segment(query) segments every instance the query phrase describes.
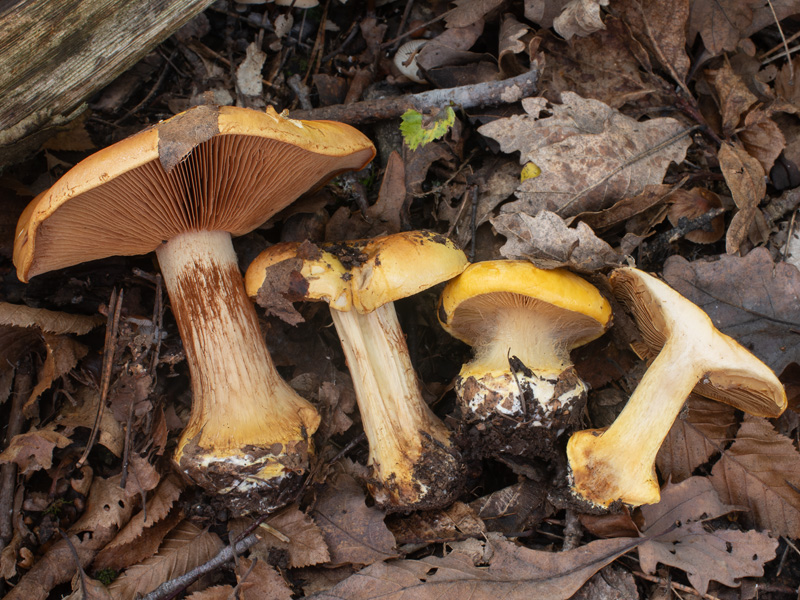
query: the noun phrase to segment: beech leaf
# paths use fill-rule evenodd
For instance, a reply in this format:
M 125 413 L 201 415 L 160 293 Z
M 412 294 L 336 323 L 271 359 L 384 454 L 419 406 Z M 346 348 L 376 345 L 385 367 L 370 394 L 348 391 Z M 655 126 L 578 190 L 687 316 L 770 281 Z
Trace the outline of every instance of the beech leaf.
M 782 535 L 794 538 L 800 538 L 800 455 L 790 439 L 778 433 L 767 420 L 746 415 L 732 446 L 725 451 L 712 470 L 711 483 L 725 501 L 748 507 L 750 511 L 748 520 L 761 529 L 768 530 L 774 535 Z
M 499 142 L 502 151 L 508 153 L 519 151 L 521 165 L 533 161 L 542 171 L 541 176 L 521 182 L 516 191 L 518 200 L 504 205 L 500 211 L 510 213 L 521 212 L 534 215 L 543 210 L 550 210 L 566 218 L 583 212 L 603 210 L 623 198 L 641 193 L 647 185 L 660 184 L 671 162 L 682 162 L 691 142 L 683 125 L 673 118 L 659 118 L 639 122 L 596 100 L 582 98 L 573 92 L 564 91 L 561 95 L 563 104 L 550 104 L 544 97 L 522 99 L 527 114 L 498 119 L 479 128 L 480 133 Z
M 252 561 L 243 557 L 238 562 L 235 570 L 240 589 L 239 600 L 292 600 L 292 591 L 278 571 L 267 563 L 261 560 Z
M 368 600 L 380 598 L 386 600 L 440 600 L 444 598 L 502 598 L 506 600 L 567 600 L 597 571 L 640 543 L 638 539 L 624 538 L 595 541 L 573 550 L 557 553 L 533 550 L 513 544 L 497 533 L 489 533 L 483 545 L 483 556 L 488 557 L 488 566 L 475 565 L 470 555 L 460 551 L 454 551 L 443 557 L 429 557 L 422 560 L 400 560 L 374 564 L 351 576 L 326 592 L 310 596 L 317 600 Z
M 738 253 L 740 246 L 747 236 L 756 214 L 757 206 L 766 193 L 766 183 L 764 179 L 764 169 L 756 158 L 752 157 L 740 146 L 724 142 L 718 152 L 718 158 L 723 175 L 738 209 L 730 223 L 726 237 L 726 251 L 729 255 Z
M 5 325 L 28 328 L 33 327 L 52 334 L 70 334 L 83 335 L 105 322 L 105 318 L 99 315 L 93 316 L 75 315 L 57 311 L 33 308 L 23 305 L 0 302 L 0 325 Z
M 327 486 L 320 496 L 312 514 L 315 522 L 322 531 L 330 553 L 330 561 L 334 566 L 346 563 L 367 564 L 388 559 L 396 556 L 394 537 L 384 523 L 385 513 L 380 509 L 366 506 L 364 492 L 352 477 L 344 473 L 339 473 L 330 479 Z
M 705 529 L 703 522 L 721 516 L 738 509 L 722 502 L 707 478 L 691 477 L 678 484 L 668 483 L 662 490 L 659 504 L 645 506 L 641 508 L 646 523 L 643 534 L 661 531 L 671 523 L 678 523 L 677 527 L 653 540 L 648 540 L 638 547 L 641 568 L 647 573 L 654 573 L 658 563 L 673 566 L 684 570 L 693 586 L 701 595 L 706 593 L 711 579 L 732 587 L 738 586 L 736 579 L 749 576 L 760 576 L 764 574 L 763 565 L 774 558 L 778 543 L 766 534 L 751 530 L 746 532 L 724 529 L 709 531 Z

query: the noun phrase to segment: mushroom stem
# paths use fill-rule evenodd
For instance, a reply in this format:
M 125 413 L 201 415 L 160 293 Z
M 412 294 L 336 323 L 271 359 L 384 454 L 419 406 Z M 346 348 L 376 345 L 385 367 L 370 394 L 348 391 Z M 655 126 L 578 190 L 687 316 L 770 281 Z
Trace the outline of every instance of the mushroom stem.
M 156 250 L 183 345 L 192 380 L 193 402 L 190 420 L 182 435 L 175 458 L 183 470 L 205 487 L 221 493 L 234 492 L 244 494 L 262 486 L 283 490 L 295 477 L 286 477 L 304 470 L 313 435 L 319 423 L 319 415 L 312 405 L 298 395 L 277 373 L 262 336 L 255 311 L 246 294 L 229 233 L 221 231 L 200 231 L 177 235 Z
M 449 431 L 430 409 L 422 397 L 416 375 L 410 360 L 404 335 L 398 322 L 393 302 L 389 302 L 366 314 L 360 314 L 355 310 L 345 311 L 331 310 L 332 318 L 341 341 L 353 382 L 362 419 L 370 450 L 369 462 L 374 472 L 374 479 L 370 484 L 370 490 L 378 503 L 387 507 L 399 506 L 406 510 L 444 505 L 454 490 L 459 490 L 463 475 L 458 454 L 453 447 Z
M 657 503 L 660 497 L 660 489 L 655 470 L 655 459 L 661 445 L 687 398 L 703 374 L 705 365 L 697 360 L 704 350 L 692 347 L 688 339 L 675 339 L 666 344 L 650 366 L 619 416 L 609 428 L 579 431 L 570 438 L 567 450 L 569 463 L 573 471 L 573 490 L 590 503 L 605 507 L 610 504 L 609 499 L 617 499 L 634 506 Z

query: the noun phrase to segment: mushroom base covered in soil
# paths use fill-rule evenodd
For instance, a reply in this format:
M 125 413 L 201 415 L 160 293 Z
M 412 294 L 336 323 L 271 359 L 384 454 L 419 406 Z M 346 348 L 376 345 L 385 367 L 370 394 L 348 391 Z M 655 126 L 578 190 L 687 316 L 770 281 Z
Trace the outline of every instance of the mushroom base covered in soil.
M 312 450 L 311 437 L 317 428 L 320 418 L 315 408 L 292 389 L 276 371 L 261 333 L 254 308 L 246 295 L 230 236 L 227 232 L 201 231 L 178 235 L 158 248 L 157 254 L 181 337 L 191 376 L 193 399 L 192 413 L 178 446 L 174 459 L 181 470 L 210 492 L 224 495 L 227 505 L 234 514 L 270 510 L 301 477 L 307 467 L 308 454 Z
M 463 423 L 463 435 L 473 441 L 469 446 L 478 449 L 481 456 L 509 455 L 523 457 L 552 458 L 558 450 L 557 440 L 565 431 L 573 429 L 578 423 L 587 398 L 587 387 L 571 366 L 560 373 L 536 373 L 512 357 L 516 367 L 513 371 L 495 372 L 464 376 L 464 372 L 456 379 L 455 388 L 460 404 Z

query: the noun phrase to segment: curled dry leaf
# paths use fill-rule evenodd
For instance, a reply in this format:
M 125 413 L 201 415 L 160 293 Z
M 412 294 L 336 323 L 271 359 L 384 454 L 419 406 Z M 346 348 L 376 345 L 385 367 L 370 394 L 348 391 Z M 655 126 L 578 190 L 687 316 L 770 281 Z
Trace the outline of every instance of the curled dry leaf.
M 699 306 L 710 316 L 716 327 L 748 348 L 777 373 L 781 373 L 790 363 L 800 363 L 800 348 L 795 331 L 800 330 L 800 307 L 796 300 L 800 295 L 800 272 L 796 267 L 782 262 L 774 263 L 767 248 L 756 248 L 743 258 L 725 255 L 712 262 L 701 260 L 690 262 L 681 257 L 672 256 L 665 263 L 663 274 L 667 282 L 680 293 Z
M 54 334 L 43 333 L 47 354 L 43 365 L 39 373 L 37 383 L 28 399 L 23 406 L 23 414 L 27 417 L 33 417 L 36 413 L 38 399 L 44 391 L 50 388 L 55 380 L 66 374 L 76 366 L 79 360 L 87 354 L 89 348 L 68 337 Z
M 461 502 L 456 502 L 446 509 L 427 511 L 420 511 L 407 516 L 392 516 L 387 520 L 387 524 L 395 538 L 399 547 L 406 544 L 421 544 L 456 541 L 471 538 L 481 538 L 485 535 L 486 529 L 482 521 L 471 507 Z
M 329 479 L 315 506 L 312 516 L 317 525 L 321 529 L 330 553 L 330 561 L 334 566 L 348 563 L 359 564 L 369 564 L 395 557 L 395 539 L 384 523 L 385 513 L 377 508 L 366 506 L 364 491 L 350 475 L 339 473 Z
M 72 586 L 73 592 L 69 595 L 64 597 L 62 600 L 113 600 L 111 594 L 103 583 L 86 575 L 82 577 L 79 572 L 72 578 Z
M 182 575 L 213 558 L 224 546 L 216 534 L 202 530 L 188 521 L 184 521 L 169 533 L 160 546 L 158 553 L 142 562 L 129 568 L 108 587 L 115 598 L 121 600 L 134 600 L 137 594 L 145 594 L 153 590 L 164 582 Z
M 239 600 L 291 600 L 293 594 L 291 589 L 277 570 L 262 560 L 250 560 L 246 558 L 242 558 L 237 561 L 235 571 L 239 587 Z
M 779 126 L 763 111 L 758 110 L 748 114 L 745 120 L 746 127 L 737 134 L 746 151 L 759 161 L 765 173 L 769 173 L 776 160 L 786 146 L 786 140 Z
M 491 223 L 497 231 L 508 239 L 507 243 L 499 250 L 505 258 L 531 260 L 537 267 L 548 269 L 567 266 L 582 272 L 593 272 L 609 265 L 618 265 L 622 259 L 606 242 L 597 237 L 585 223 L 579 222 L 576 228 L 569 228 L 562 218 L 550 211 L 541 211 L 535 216 L 523 213 L 505 213 L 491 219 Z
M 100 396 L 98 389 L 87 387 L 81 387 L 73 395 L 76 404 L 65 402 L 60 411 L 55 417 L 49 427 L 58 427 L 64 435 L 71 436 L 75 429 L 79 427 L 90 429 L 94 427 L 97 415 Z M 105 410 L 102 414 L 98 427 L 99 433 L 97 439 L 97 443 L 101 444 L 116 456 L 121 458 L 124 447 L 124 430 L 122 426 L 114 417 L 111 411 Z
M 614 226 L 627 221 L 633 217 L 661 204 L 673 193 L 673 186 L 661 184 L 662 185 L 648 185 L 640 194 L 624 198 L 605 210 L 594 212 L 586 212 L 578 214 L 574 219 L 585 223 L 596 232 L 602 232 Z
M 8 446 L 0 455 L 0 463 L 14 463 L 19 467 L 21 474 L 27 474 L 40 469 L 49 469 L 52 465 L 52 453 L 56 447 L 63 448 L 73 442 L 67 437 L 49 429 L 39 430 L 34 429 L 28 432 L 14 436 Z
M 730 137 L 739 125 L 745 112 L 759 100 L 747 87 L 744 82 L 733 70 L 729 62 L 724 62 L 720 68 L 706 70 L 706 74 L 716 93 L 722 120 L 722 132 L 725 137 Z
M 674 423 L 658 452 L 656 463 L 662 478 L 677 483 L 690 477 L 696 468 L 708 461 L 714 454 L 718 454 L 732 435 L 737 424 L 735 410 L 731 406 L 692 394 L 687 401 L 683 413 Z
M 574 36 L 587 36 L 594 32 L 604 28 L 600 10 L 601 6 L 608 6 L 609 0 L 571 0 L 563 9 L 560 15 L 553 20 L 553 27 L 558 34 L 568 40 Z
M 99 315 L 95 316 L 72 315 L 64 312 L 33 308 L 23 305 L 18 305 L 4 302 L 0 302 L 0 325 L 5 325 L 19 327 L 34 327 L 46 332 L 54 334 L 68 334 L 83 335 L 105 322 L 105 318 Z
M 516 193 L 518 200 L 504 205 L 501 212 L 522 212 L 534 215 L 543 210 L 552 210 L 564 218 L 588 211 L 599 211 L 626 197 L 638 194 L 648 185 L 660 184 L 671 162 L 681 163 L 690 144 L 687 130 L 676 119 L 660 118 L 639 122 L 596 100 L 585 99 L 571 92 L 563 92 L 561 104 L 550 104 L 545 98 L 526 98 L 521 101 L 527 114 L 496 120 L 479 128 L 479 132 L 498 141 L 504 153 L 519 151 L 521 164 L 533 162 L 541 169 L 541 175 L 522 182 Z
M 552 27 L 554 19 L 558 16 L 566 5 L 569 4 L 570 0 L 524 0 L 524 18 L 534 23 L 545 29 Z
M 510 534 L 531 529 L 537 525 L 548 513 L 548 505 L 546 501 L 547 489 L 539 483 L 523 477 L 521 482 L 501 489 L 490 494 L 477 499 L 470 503 L 470 507 L 475 510 L 478 516 L 489 531 Z
M 675 522 L 679 525 L 657 539 L 644 542 L 638 548 L 640 564 L 646 573 L 654 573 L 658 563 L 673 566 L 684 570 L 694 588 L 701 594 L 705 594 L 711 579 L 732 587 L 738 587 L 737 578 L 764 575 L 763 565 L 775 557 L 777 541 L 762 533 L 754 531 L 722 530 L 707 531 L 702 523 L 738 509 L 722 502 L 708 479 L 699 477 L 691 477 L 678 484 L 667 484 L 662 490 L 661 499 L 658 504 L 641 507 L 646 523 L 643 535 L 662 531 Z
M 567 600 L 597 571 L 640 543 L 637 539 L 596 540 L 574 550 L 558 553 L 531 550 L 512 543 L 497 533 L 489 533 L 485 542 L 473 541 L 484 546 L 480 556 L 488 559 L 488 566 L 475 565 L 467 547 L 442 557 L 429 557 L 422 560 L 401 560 L 374 564 L 344 580 L 329 591 L 311 596 L 316 600 L 367 600 L 390 597 L 394 600 L 440 600 L 444 597 L 487 598 L 499 597 L 505 600 Z
M 756 216 L 758 204 L 766 193 L 765 172 L 757 159 L 751 156 L 739 145 L 723 142 L 718 153 L 718 158 L 723 175 L 738 209 L 731 222 L 726 237 L 726 250 L 728 254 L 736 254 L 748 234 Z
M 744 518 L 759 528 L 773 533 L 793 538 L 800 538 L 800 455 L 790 439 L 776 432 L 767 420 L 746 415 L 733 444 L 725 451 L 712 470 L 711 483 L 725 501 L 748 507 L 750 511 Z

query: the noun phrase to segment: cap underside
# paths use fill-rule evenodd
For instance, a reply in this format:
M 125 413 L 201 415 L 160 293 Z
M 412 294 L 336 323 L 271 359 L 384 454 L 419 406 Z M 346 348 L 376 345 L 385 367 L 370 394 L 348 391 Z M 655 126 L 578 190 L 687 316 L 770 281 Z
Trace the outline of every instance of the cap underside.
M 254 229 L 303 193 L 320 185 L 342 171 L 359 168 L 372 156 L 372 148 L 366 148 L 346 156 L 331 156 L 315 153 L 284 142 L 262 137 L 235 134 L 216 136 L 198 145 L 168 173 L 156 158 L 63 202 L 43 222 L 34 221 L 19 235 L 35 235 L 35 239 L 23 241 L 23 245 L 35 244 L 35 252 L 28 269 L 19 264 L 23 276 L 31 277 L 43 272 L 109 256 L 143 254 L 154 250 L 164 241 L 185 231 L 219 230 L 241 235 Z M 43 199 L 52 203 L 46 194 Z

